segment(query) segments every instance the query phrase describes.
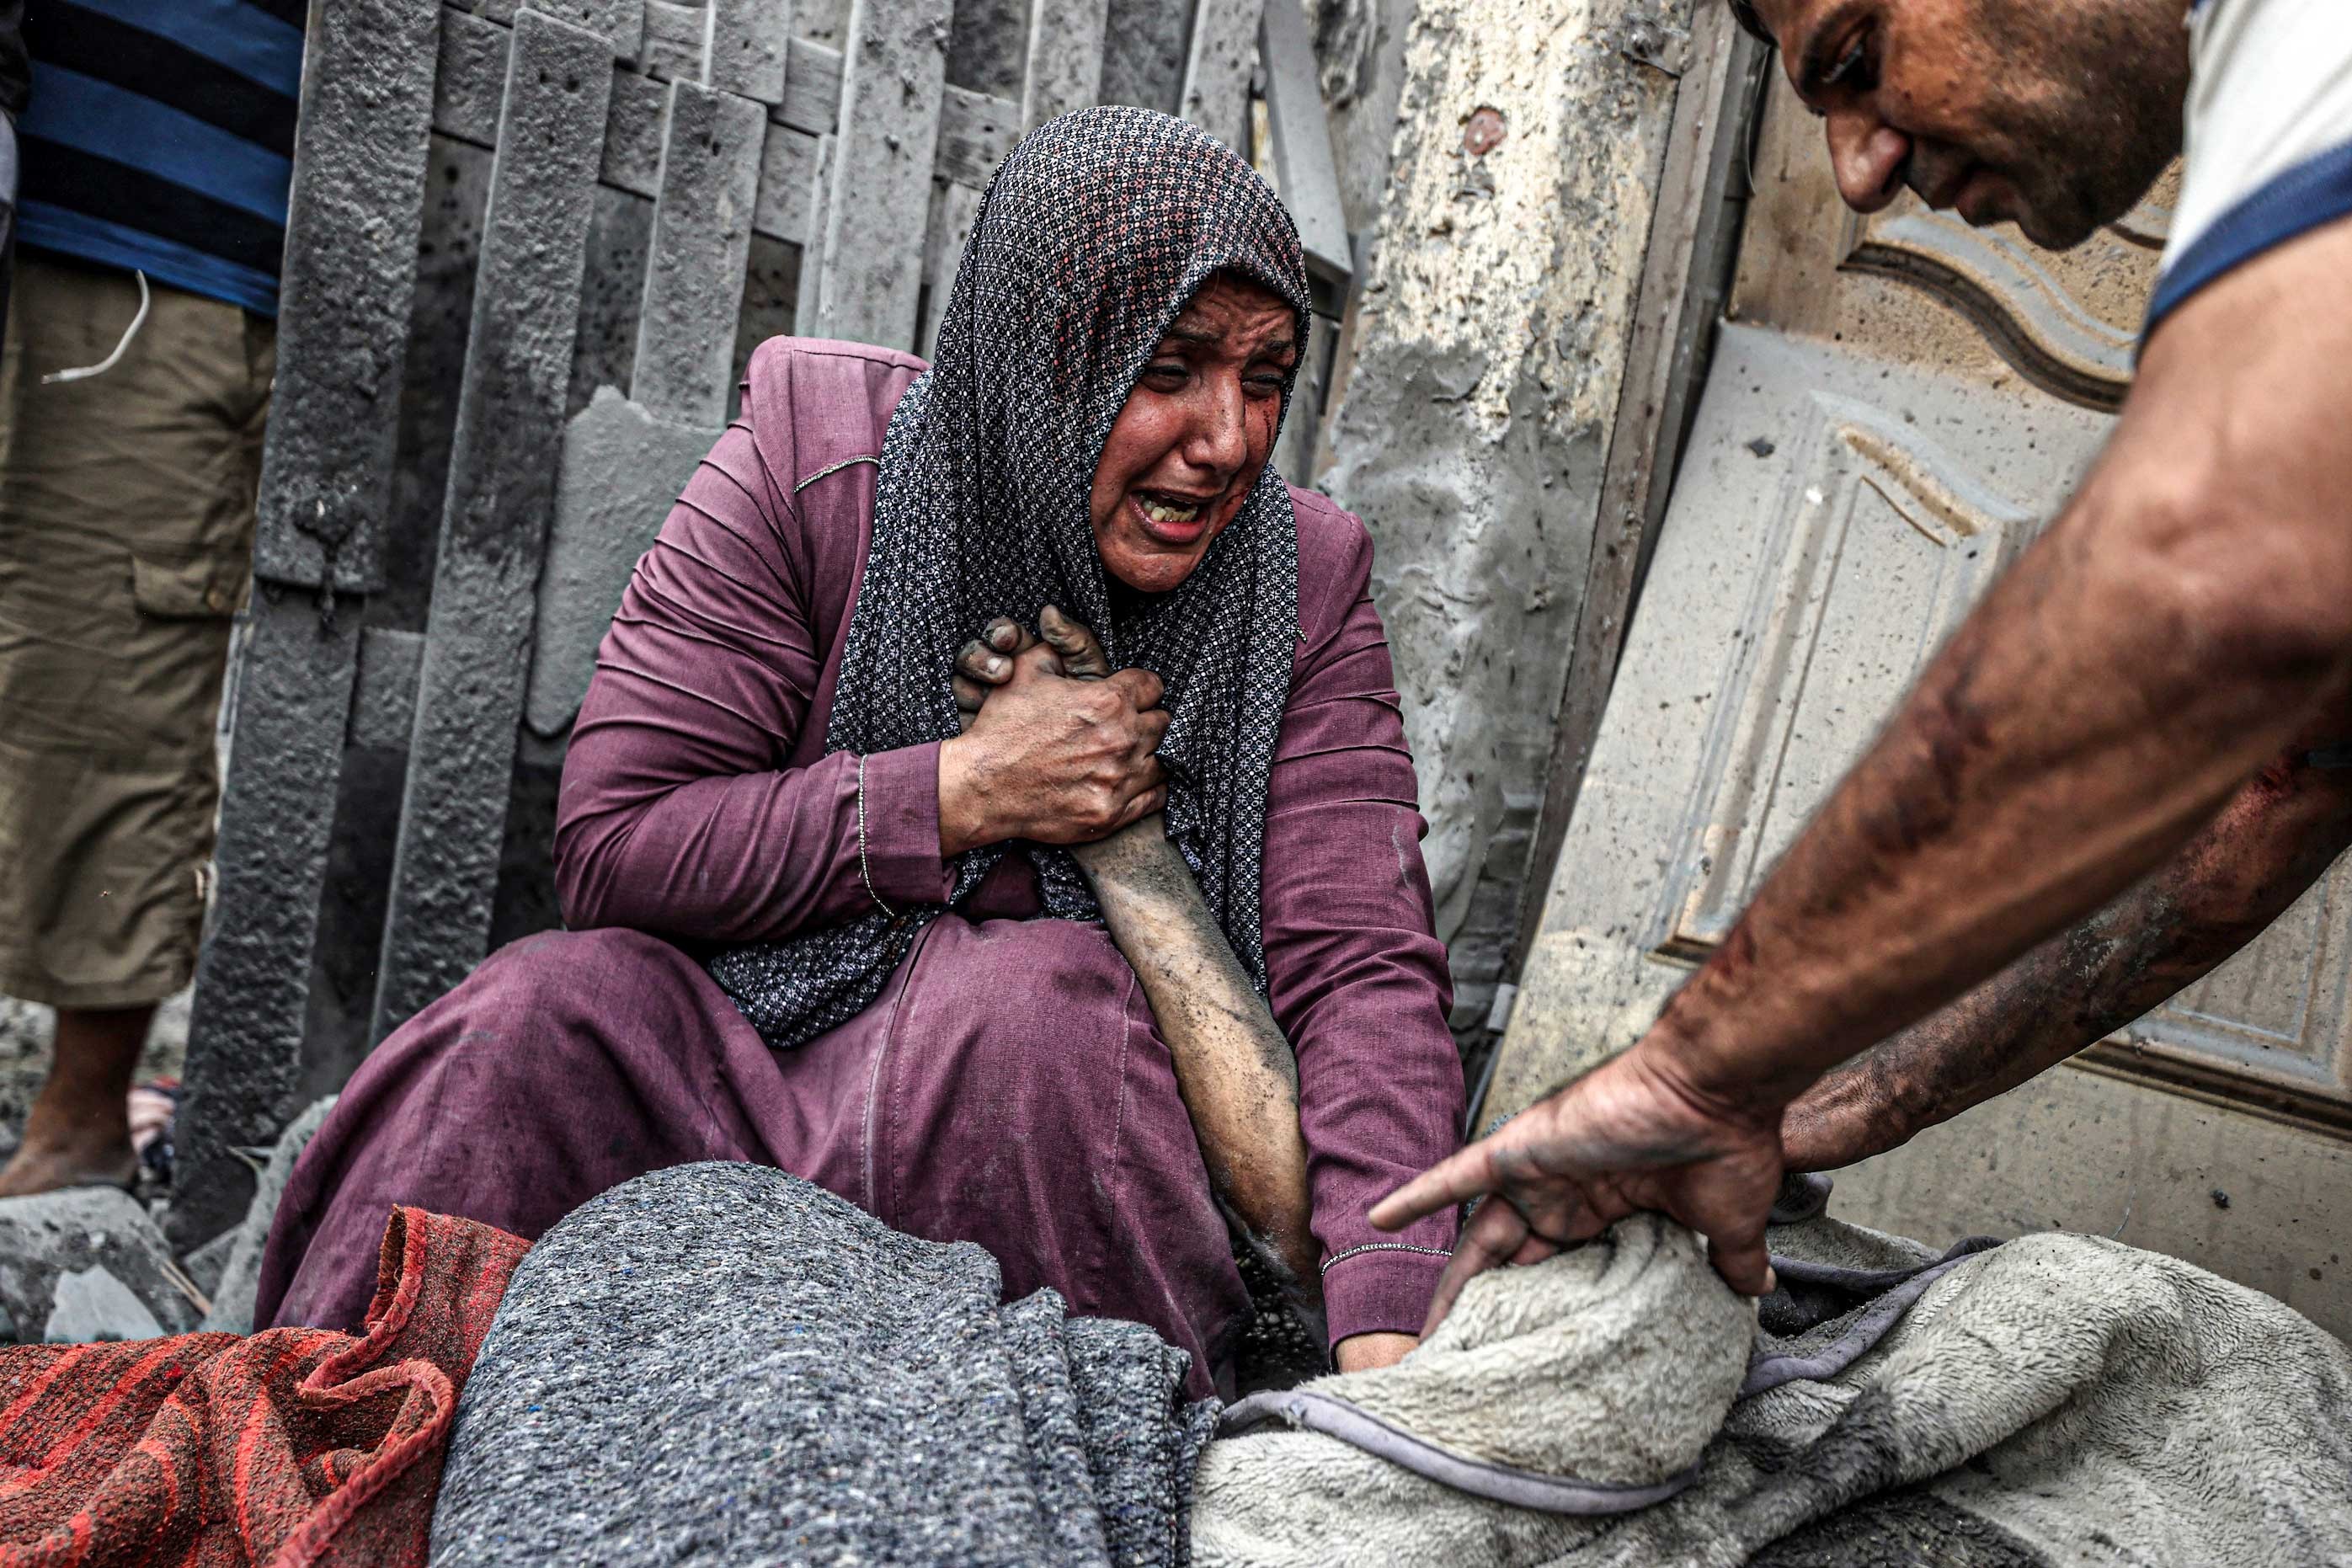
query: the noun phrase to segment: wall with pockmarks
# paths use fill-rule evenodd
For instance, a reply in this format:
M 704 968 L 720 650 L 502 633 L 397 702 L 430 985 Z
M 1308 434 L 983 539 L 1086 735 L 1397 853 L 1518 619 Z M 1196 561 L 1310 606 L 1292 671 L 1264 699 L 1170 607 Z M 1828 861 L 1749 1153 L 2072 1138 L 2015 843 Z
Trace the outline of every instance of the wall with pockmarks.
M 1393 156 L 1324 489 L 1367 519 L 1378 547 L 1372 590 L 1388 624 L 1430 835 L 1424 847 L 1458 986 L 1454 1025 L 1468 1044 L 1479 1037 L 1510 955 L 1596 522 L 1599 494 L 1693 0 L 1421 0 L 1404 39 Z M 1379 23 L 1375 0 L 1321 0 L 1327 71 L 1341 67 L 1334 44 Z

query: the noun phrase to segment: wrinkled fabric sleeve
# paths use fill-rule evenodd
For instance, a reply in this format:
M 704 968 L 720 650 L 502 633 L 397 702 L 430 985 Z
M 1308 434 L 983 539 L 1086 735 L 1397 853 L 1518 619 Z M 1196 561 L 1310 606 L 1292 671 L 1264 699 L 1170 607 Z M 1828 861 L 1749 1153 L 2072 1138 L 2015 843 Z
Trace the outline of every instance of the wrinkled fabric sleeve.
M 1325 1252 L 1323 1284 L 1331 1342 L 1370 1331 L 1418 1332 L 1454 1237 L 1452 1214 L 1431 1216 L 1395 1235 L 1373 1230 L 1365 1215 L 1372 1203 L 1457 1147 L 1465 1089 L 1456 1048 L 1444 1021 L 1452 996 L 1445 949 L 1433 934 L 1433 900 L 1418 843 L 1424 830 L 1383 627 L 1368 595 L 1371 544 L 1356 519 L 1328 510 L 1312 525 L 1349 531 L 1343 568 L 1301 585 L 1301 623 L 1315 640 L 1301 649 L 1270 782 L 1265 851 L 1263 922 L 1274 1014 L 1297 1052 L 1316 1232 Z
M 806 767 L 787 767 L 829 651 L 817 645 L 790 533 L 799 526 L 787 487 L 768 470 L 751 426 L 739 420 L 707 456 L 632 578 L 606 637 L 570 742 L 559 798 L 554 873 L 563 917 L 573 930 L 617 925 L 688 942 L 740 942 L 779 940 L 861 915 L 875 908 L 861 874 L 858 829 L 859 758 L 839 752 Z M 876 894 L 895 907 L 944 900 L 950 883 L 939 846 L 936 743 L 865 758 L 866 866 Z

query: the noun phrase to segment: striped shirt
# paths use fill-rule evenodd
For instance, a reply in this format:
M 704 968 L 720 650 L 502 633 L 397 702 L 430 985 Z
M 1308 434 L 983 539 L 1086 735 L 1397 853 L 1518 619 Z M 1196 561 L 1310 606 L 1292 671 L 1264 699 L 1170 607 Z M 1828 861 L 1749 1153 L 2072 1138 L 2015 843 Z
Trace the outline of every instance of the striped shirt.
M 154 280 L 275 316 L 286 218 L 303 40 L 304 0 L 37 0 L 23 31 L 31 60 L 31 100 L 18 123 L 22 172 L 18 236 L 22 243 L 91 261 L 143 271 Z
M 2188 12 L 2193 71 L 2187 106 L 2183 182 L 2148 318 L 2147 333 L 2200 288 L 2310 230 L 2352 215 L 2352 4 L 2345 0 L 2194 0 Z

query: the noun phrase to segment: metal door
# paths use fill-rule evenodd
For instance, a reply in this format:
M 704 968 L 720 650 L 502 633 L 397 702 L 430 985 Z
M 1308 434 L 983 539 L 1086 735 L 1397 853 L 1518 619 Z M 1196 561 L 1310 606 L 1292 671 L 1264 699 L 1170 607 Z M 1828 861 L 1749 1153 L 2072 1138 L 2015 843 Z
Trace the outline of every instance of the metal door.
M 2131 374 L 2133 347 L 2167 226 L 2169 179 L 2136 213 L 2064 257 L 2034 250 L 2010 227 L 1980 233 L 1912 201 L 1864 219 L 1839 204 L 1818 127 L 1775 73 L 1753 156 L 1754 186 L 1732 298 L 1653 565 L 1526 970 L 1487 1110 L 1507 1112 L 1634 1038 L 1725 931 L 1779 854 L 1878 729 L 1927 658 L 1997 573 L 2057 510 L 2105 438 Z M 1838 1179 L 1843 1216 L 1929 1239 L 2056 1227 L 2103 1234 L 2183 1257 L 2280 1297 L 2339 1333 L 2352 1331 L 2352 1296 L 2339 1284 L 2352 1245 L 2346 1134 L 2352 1125 L 2347 976 L 2352 961 L 2352 867 L 2339 867 L 2248 951 L 2171 1004 L 2074 1063 Z

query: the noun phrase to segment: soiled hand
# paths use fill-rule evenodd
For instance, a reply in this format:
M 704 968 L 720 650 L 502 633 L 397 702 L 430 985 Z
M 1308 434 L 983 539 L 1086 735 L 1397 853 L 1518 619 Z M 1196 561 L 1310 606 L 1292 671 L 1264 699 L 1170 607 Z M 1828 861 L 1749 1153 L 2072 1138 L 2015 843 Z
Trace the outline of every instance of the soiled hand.
M 1160 810 L 1165 800 L 1165 771 L 1155 753 L 1168 725 L 1160 678 L 1140 668 L 1109 672 L 1097 640 L 1050 606 L 1040 616 L 1045 640 L 1034 642 L 1008 620 L 995 622 L 960 654 L 953 680 L 966 730 L 940 751 L 940 805 L 942 850 L 950 855 L 984 844 L 1019 838 L 1063 846 L 1093 842 Z
M 1615 1220 L 1638 1210 L 1663 1211 L 1708 1237 L 1711 1261 L 1728 1284 L 1744 1294 L 1762 1294 L 1772 1287 L 1763 1230 L 1781 1174 L 1777 1111 L 1756 1118 L 1718 1108 L 1693 1092 L 1671 1068 L 1637 1047 L 1593 1070 L 1417 1178 L 1372 1209 L 1373 1224 L 1391 1230 L 1456 1203 L 1491 1194 L 1463 1232 L 1430 1312 L 1423 1332 L 1437 1326 L 1469 1278 L 1496 1265 L 1533 1263 L 1597 1235 Z
M 1099 838 L 1071 844 L 1071 854 L 1090 880 L 1108 931 L 1139 978 L 1164 1043 L 1209 1175 L 1212 1194 L 1242 1240 L 1271 1266 L 1301 1304 L 1319 1319 L 1319 1242 L 1314 1231 L 1306 1152 L 1298 1120 L 1297 1063 L 1290 1047 L 1209 910 L 1192 873 L 1156 815 L 1147 814 Z M 1100 643 L 1087 628 L 1049 606 L 1039 616 L 1043 641 L 1033 647 L 1009 621 L 993 622 L 958 659 L 959 706 L 979 712 L 969 740 L 1022 689 L 1024 662 L 1051 660 L 1054 669 L 1094 687 L 1113 684 Z M 1385 1365 L 1411 1347 L 1402 1336 L 1367 1335 L 1347 1342 L 1342 1364 Z

